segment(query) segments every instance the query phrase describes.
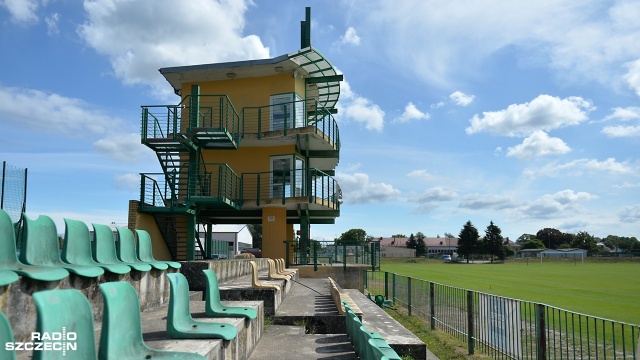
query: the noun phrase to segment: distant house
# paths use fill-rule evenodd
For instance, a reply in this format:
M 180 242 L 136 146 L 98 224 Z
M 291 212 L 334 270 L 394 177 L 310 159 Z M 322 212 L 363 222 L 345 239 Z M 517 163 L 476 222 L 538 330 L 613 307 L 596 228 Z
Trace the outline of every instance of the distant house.
M 242 249 L 251 248 L 253 240 L 251 233 L 246 225 L 232 225 L 222 224 L 212 226 L 211 242 L 212 254 L 221 254 L 226 255 L 230 258 L 237 254 L 239 254 Z M 205 237 L 204 231 L 200 233 L 199 239 L 204 247 Z
M 407 249 L 406 245 L 409 239 L 405 237 L 387 238 L 381 237 L 376 239 L 380 241 L 381 253 L 381 257 L 415 257 L 415 249 Z M 458 238 L 424 238 L 423 240 L 427 248 L 427 252 L 430 257 L 437 257 L 441 254 L 452 254 L 456 252 L 458 245 Z
M 583 258 L 587 257 L 588 251 L 583 249 L 575 248 L 569 248 L 567 249 L 546 249 L 540 252 L 540 256 L 544 257 L 565 258 Z

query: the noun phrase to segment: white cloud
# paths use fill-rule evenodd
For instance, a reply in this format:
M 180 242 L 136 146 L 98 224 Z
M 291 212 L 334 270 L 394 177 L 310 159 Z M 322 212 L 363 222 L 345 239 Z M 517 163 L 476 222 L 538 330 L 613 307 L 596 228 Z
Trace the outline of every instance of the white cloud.
M 441 101 L 440 102 L 432 104 L 429 106 L 433 109 L 437 109 L 443 107 L 445 104 L 445 102 Z
M 120 124 L 121 120 L 107 115 L 98 110 L 93 109 L 91 105 L 79 99 L 66 97 L 53 93 L 48 93 L 38 90 L 7 87 L 0 87 L 0 111 L 3 115 L 3 122 L 13 123 L 14 125 L 39 131 L 43 131 L 63 134 L 71 136 L 81 136 L 101 134 L 105 133 L 109 128 L 116 127 Z
M 526 176 L 532 178 L 540 176 L 563 176 L 568 175 L 579 176 L 585 173 L 599 172 L 603 172 L 615 175 L 633 174 L 635 173 L 634 169 L 625 162 L 621 163 L 616 161 L 615 158 L 609 158 L 603 161 L 599 161 L 595 159 L 579 159 L 563 164 L 553 163 L 538 169 L 527 169 L 522 173 Z
M 632 120 L 640 120 L 640 107 L 627 107 L 625 108 L 617 107 L 613 109 L 613 114 L 606 116 L 604 120 L 619 120 L 623 121 Z
M 624 79 L 629 87 L 635 91 L 638 96 L 640 96 L 640 59 L 627 63 L 628 72 L 624 75 Z
M 550 137 L 543 131 L 539 130 L 534 132 L 528 137 L 524 139 L 522 143 L 514 147 L 508 147 L 507 156 L 513 156 L 522 159 L 528 159 L 534 157 L 569 153 L 568 152 L 572 150 L 566 144 L 563 140 L 554 137 Z
M 553 194 L 547 194 L 538 199 L 524 205 L 519 210 L 523 218 L 546 219 L 554 218 L 570 209 L 576 209 L 576 205 L 579 203 L 597 198 L 597 196 L 584 192 L 575 192 L 574 190 L 566 189 Z
M 635 205 L 629 206 L 625 206 L 619 214 L 620 221 L 626 223 L 632 223 L 639 222 L 640 220 L 640 205 Z
M 424 203 L 429 202 L 438 202 L 455 200 L 458 196 L 457 192 L 453 190 L 442 187 L 432 187 L 423 194 L 416 199 L 416 202 Z
M 491 209 L 501 210 L 514 207 L 516 204 L 512 198 L 508 196 L 491 195 L 477 194 L 470 194 L 465 196 L 459 205 L 460 208 L 465 208 L 474 210 Z
M 140 175 L 133 173 L 129 173 L 115 176 L 116 184 L 116 188 L 120 189 L 124 189 L 132 192 L 136 192 L 140 190 Z
M 363 173 L 345 174 L 338 173 L 336 176 L 343 192 L 343 196 L 345 203 L 354 204 L 360 204 L 381 203 L 396 200 L 401 193 L 400 190 L 396 189 L 391 185 L 383 183 L 370 183 L 368 175 Z
M 422 169 L 417 169 L 419 170 L 414 170 L 408 173 L 407 176 L 413 178 L 429 181 L 435 180 L 437 177 L 434 175 L 427 172 L 426 170 Z
M 379 106 L 368 99 L 360 96 L 351 90 L 349 83 L 344 80 L 341 84 L 341 95 L 340 100 L 338 103 L 339 114 L 343 114 L 348 119 L 364 124 L 366 129 L 381 132 L 384 126 L 384 119 L 385 113 Z
M 93 145 L 96 150 L 122 162 L 129 163 L 133 163 L 138 162 L 143 159 L 145 151 L 152 151 L 140 143 L 140 135 L 135 133 L 126 134 L 124 133 L 110 133 L 108 136 L 95 142 Z
M 577 82 L 594 81 L 614 88 L 622 82 L 621 64 L 640 58 L 640 27 L 635 19 L 640 18 L 640 3 L 632 1 L 597 2 L 565 0 L 541 0 L 523 7 L 519 2 L 501 1 L 470 3 L 459 0 L 442 2 L 415 0 L 408 0 L 401 3 L 377 0 L 365 3 L 359 2 L 352 7 L 353 14 L 364 22 L 361 27 L 367 26 L 370 33 L 382 44 L 383 54 L 402 67 L 416 69 L 416 74 L 428 83 L 443 86 L 455 86 L 458 80 L 483 73 L 478 69 L 489 59 L 505 49 L 509 49 L 527 65 L 550 69 L 563 79 Z
M 45 18 L 45 20 L 47 27 L 47 32 L 49 36 L 55 35 L 59 33 L 59 29 L 58 26 L 60 15 L 57 13 L 53 13 Z
M 615 138 L 616 137 L 631 137 L 640 136 L 640 125 L 636 126 L 607 126 L 602 129 L 602 133 L 606 134 L 609 137 Z
M 12 21 L 19 23 L 33 23 L 38 22 L 39 18 L 36 12 L 39 6 L 39 0 L 3 0 L 0 4 L 8 10 L 12 18 Z
M 412 120 L 419 120 L 423 119 L 425 120 L 430 118 L 430 113 L 425 113 L 421 111 L 410 101 L 406 106 L 404 112 L 401 117 L 396 120 L 402 123 L 408 122 Z
M 84 0 L 84 6 L 88 20 L 78 28 L 78 33 L 84 41 L 98 52 L 108 56 L 116 76 L 126 84 L 145 84 L 153 86 L 158 93 L 167 94 L 167 85 L 158 72 L 159 68 L 166 67 L 240 60 L 269 58 L 269 50 L 256 35 L 244 35 L 245 13 L 250 2 L 242 0 L 231 0 L 222 2 L 205 0 L 194 0 L 178 4 L 172 0 L 158 0 L 153 3 L 153 11 L 149 11 L 149 3 L 137 1 L 94 1 Z
M 601 132 L 605 134 L 609 137 L 629 137 L 640 136 L 640 125 L 611 125 L 603 128 Z M 604 120 L 616 120 L 625 121 L 640 120 L 640 107 L 631 107 L 621 108 L 619 107 L 614 109 L 613 114 L 606 116 Z
M 355 46 L 360 45 L 361 40 L 359 36 L 357 35 L 356 31 L 353 27 L 349 27 L 343 36 L 341 36 L 341 43 L 346 44 L 357 45 Z
M 538 96 L 529 103 L 509 105 L 505 110 L 490 112 L 483 112 L 482 118 L 476 114 L 470 121 L 471 126 L 465 129 L 468 135 L 483 131 L 487 131 L 496 134 L 510 136 L 526 136 L 537 130 L 542 130 L 546 131 L 567 126 L 577 125 L 588 119 L 587 113 L 595 108 L 590 102 L 579 97 L 570 97 L 563 99 L 543 94 Z
M 455 104 L 460 106 L 465 107 L 469 105 L 474 101 L 475 97 L 474 95 L 469 95 L 464 93 L 460 91 L 456 91 L 449 95 L 450 100 L 455 103 Z

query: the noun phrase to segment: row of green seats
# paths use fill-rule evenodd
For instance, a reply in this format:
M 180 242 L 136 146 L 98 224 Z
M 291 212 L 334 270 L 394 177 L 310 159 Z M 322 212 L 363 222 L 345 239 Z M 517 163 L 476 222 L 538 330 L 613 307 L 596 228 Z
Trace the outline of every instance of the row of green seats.
M 351 309 L 347 303 L 343 302 L 346 314 L 346 331 L 360 359 L 371 360 L 401 360 L 399 356 L 378 333 L 370 331 L 364 326 L 358 317 Z
M 19 259 L 16 255 L 14 225 L 6 212 L 0 209 L 0 270 L 9 270 L 20 275 L 43 281 L 58 281 L 68 276 L 69 272 L 86 277 L 97 277 L 108 271 L 117 274 L 126 274 L 132 269 L 145 272 L 153 269 L 165 270 L 169 267 L 179 269 L 181 264 L 171 261 L 158 261 L 153 257 L 151 237 L 148 232 L 136 229 L 137 247 L 132 230 L 126 228 L 117 228 L 118 241 L 115 241 L 113 231 L 107 225 L 93 224 L 95 241 L 91 241 L 90 230 L 85 223 L 77 220 L 65 219 L 65 233 L 63 247 L 60 252 L 56 225 L 50 217 L 42 215 L 33 220 L 24 215 L 25 224 Z M 11 282 L 12 275 L 5 271 L 0 271 L 0 286 L 4 282 Z
M 62 329 L 74 336 L 61 339 L 66 342 L 57 348 L 46 351 L 33 351 L 33 359 L 39 360 L 58 359 L 62 355 L 65 360 L 116 359 L 120 360 L 137 359 L 205 359 L 201 356 L 191 353 L 154 350 L 145 345 L 143 339 L 138 295 L 133 287 L 128 282 L 108 282 L 99 285 L 104 301 L 104 313 L 99 348 L 96 352 L 93 316 L 90 304 L 85 296 L 79 291 L 74 289 L 36 291 L 33 296 L 37 312 L 36 332 L 40 334 L 58 333 Z M 171 287 L 170 300 L 166 330 L 168 336 L 175 339 L 196 339 L 200 338 L 232 340 L 237 336 L 237 328 L 231 324 L 196 321 L 191 316 L 189 305 L 189 293 L 187 281 L 183 274 L 171 272 L 168 276 Z M 208 317 L 238 317 L 254 319 L 258 316 L 256 310 L 248 307 L 226 306 L 221 303 L 216 273 L 211 270 L 203 270 L 207 281 L 205 312 Z M 15 344 L 9 321 L 4 314 L 0 311 L 0 344 Z M 16 360 L 15 347 L 5 345 L 0 350 L 0 359 Z

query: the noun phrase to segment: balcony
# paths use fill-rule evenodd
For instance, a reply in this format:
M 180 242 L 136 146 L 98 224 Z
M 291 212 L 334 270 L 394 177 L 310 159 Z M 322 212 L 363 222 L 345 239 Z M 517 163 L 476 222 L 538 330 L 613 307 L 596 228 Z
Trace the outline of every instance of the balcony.
M 242 111 L 243 129 L 242 133 L 243 141 L 246 145 L 269 140 L 283 142 L 288 137 L 292 143 L 297 145 L 301 153 L 309 152 L 309 157 L 338 158 L 340 147 L 340 139 L 338 125 L 330 111 L 324 108 L 316 101 L 295 100 L 269 105 L 253 107 L 244 107 Z M 325 169 L 336 167 L 328 165 Z
M 341 202 L 341 192 L 338 182 L 331 176 L 317 169 L 303 169 L 278 171 L 249 173 L 242 173 L 242 208 L 247 210 L 267 205 L 284 205 L 289 209 L 296 209 L 302 203 L 308 203 L 310 210 L 339 210 Z
M 241 178 L 230 168 L 226 164 L 214 163 L 199 163 L 191 174 L 184 173 L 171 173 L 167 174 L 157 173 L 141 174 L 141 184 L 140 205 L 142 211 L 171 212 L 186 210 L 193 206 L 203 209 L 239 209 L 241 200 Z
M 142 106 L 142 142 L 154 150 L 161 150 L 176 149 L 187 146 L 191 142 L 205 148 L 238 148 L 241 132 L 240 117 L 229 99 L 226 95 L 201 95 L 196 97 L 186 96 L 179 105 L 160 105 Z

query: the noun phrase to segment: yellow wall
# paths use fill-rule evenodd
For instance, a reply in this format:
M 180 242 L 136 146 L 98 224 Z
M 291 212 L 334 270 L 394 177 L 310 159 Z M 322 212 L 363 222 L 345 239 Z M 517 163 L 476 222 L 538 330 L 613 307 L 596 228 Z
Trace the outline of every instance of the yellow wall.
M 152 241 L 152 245 L 153 255 L 156 260 L 172 260 L 172 258 L 168 248 L 158 227 L 153 216 L 147 214 L 137 213 L 135 228 L 141 230 L 146 230 L 150 234 Z
M 279 73 L 271 76 L 252 78 L 243 78 L 222 80 L 211 82 L 186 83 L 182 84 L 182 97 L 186 96 L 190 94 L 192 85 L 200 85 L 200 95 L 227 95 L 233 104 L 237 112 L 240 113 L 243 107 L 254 106 L 265 106 L 269 105 L 270 99 L 270 95 L 295 92 L 304 99 L 304 79 L 300 78 L 294 78 L 292 73 Z
M 240 177 L 242 173 L 251 172 L 266 172 L 271 171 L 270 166 L 271 162 L 269 157 L 277 155 L 290 155 L 296 153 L 295 145 L 288 145 L 284 146 L 264 147 L 241 147 L 237 150 L 203 150 L 203 158 L 206 163 L 216 162 L 228 164 L 235 173 Z
M 263 231 L 262 236 L 262 251 L 263 257 L 275 259 L 276 258 L 285 258 L 286 253 L 284 241 L 287 240 L 286 208 L 282 207 L 266 207 L 262 209 L 262 227 Z

